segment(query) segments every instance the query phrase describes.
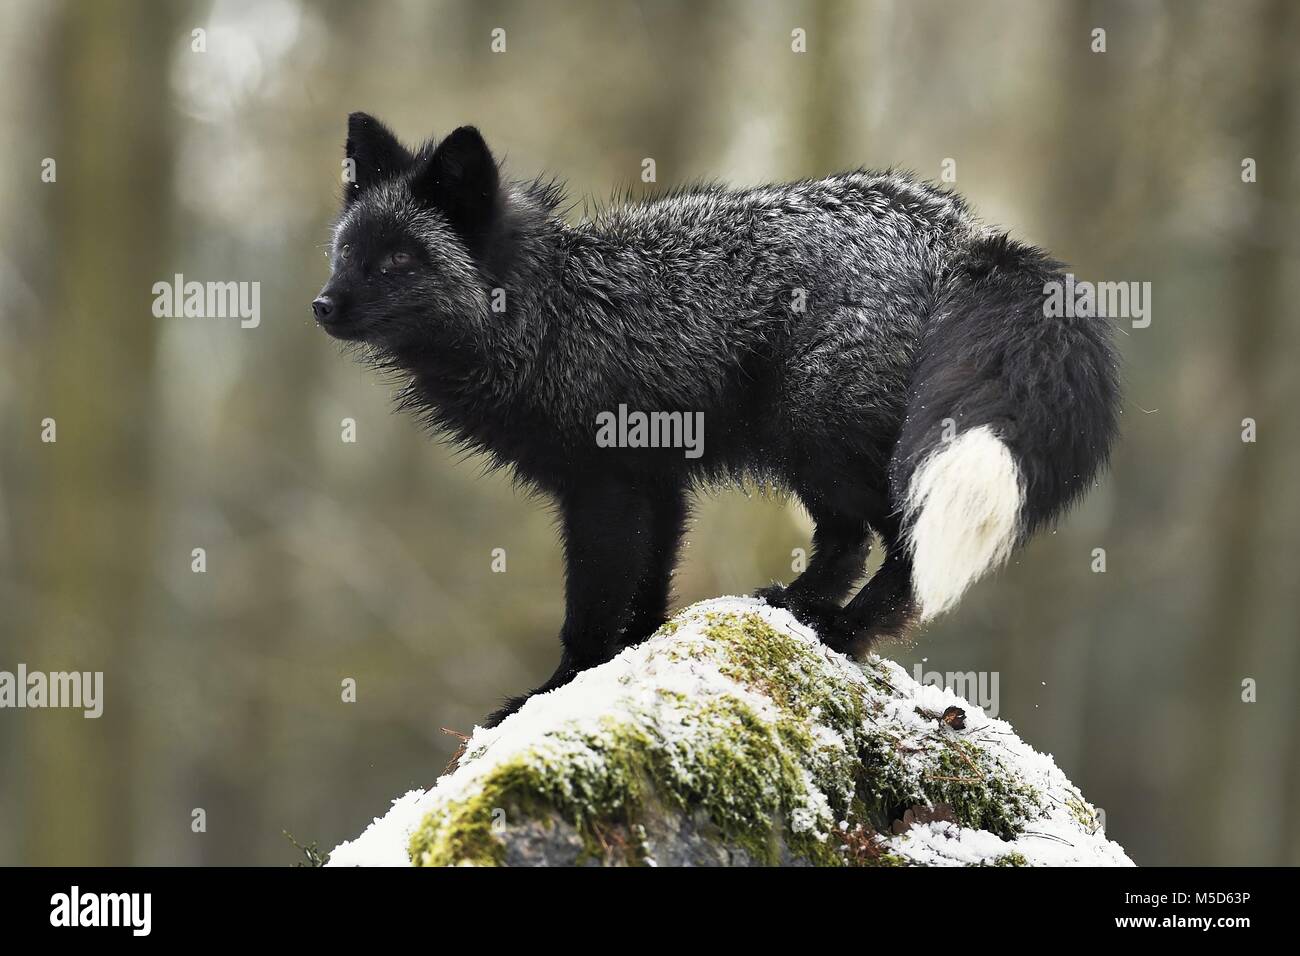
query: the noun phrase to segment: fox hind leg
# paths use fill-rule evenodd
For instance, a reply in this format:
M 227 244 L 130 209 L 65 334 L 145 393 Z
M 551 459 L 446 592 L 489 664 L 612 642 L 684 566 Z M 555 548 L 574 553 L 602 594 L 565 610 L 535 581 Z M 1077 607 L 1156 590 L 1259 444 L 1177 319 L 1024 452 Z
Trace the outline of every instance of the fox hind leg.
M 840 514 L 810 509 L 816 521 L 813 557 L 804 573 L 788 587 L 771 586 L 756 593 L 772 605 L 789 609 L 799 621 L 814 630 L 822 641 L 832 648 L 855 657 L 865 654 L 880 639 L 904 634 L 917 620 L 918 612 L 913 593 L 911 557 L 901 533 L 898 516 L 887 513 L 883 497 L 871 496 L 867 504 L 869 519 L 850 519 Z M 881 536 L 885 549 L 884 563 L 848 603 L 841 607 L 841 602 L 864 569 L 872 530 Z
M 887 546 L 887 555 L 883 564 L 860 591 L 826 627 L 822 639 L 833 649 L 854 657 L 862 657 L 881 640 L 904 635 L 918 621 L 919 612 L 913 593 L 911 558 L 903 541 L 895 540 Z
M 884 543 L 886 558 L 870 579 L 844 607 L 812 624 L 823 641 L 833 649 L 853 657 L 862 657 L 880 640 L 904 635 L 919 619 L 919 609 L 914 595 L 912 558 L 895 516 L 877 520 L 876 528 Z
M 818 499 L 806 495 L 804 500 L 815 521 L 812 556 L 806 569 L 788 586 L 772 585 L 761 589 L 755 594 L 773 606 L 787 608 L 801 621 L 814 627 L 839 610 L 840 604 L 864 569 L 870 548 L 871 527 L 864 518 L 834 511 L 819 505 Z

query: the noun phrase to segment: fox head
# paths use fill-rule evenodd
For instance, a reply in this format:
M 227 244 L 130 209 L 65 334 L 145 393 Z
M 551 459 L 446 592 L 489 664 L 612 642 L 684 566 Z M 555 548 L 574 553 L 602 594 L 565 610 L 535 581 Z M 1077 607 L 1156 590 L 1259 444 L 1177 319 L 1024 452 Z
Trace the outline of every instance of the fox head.
M 348 119 L 342 211 L 334 228 L 329 253 L 331 276 L 311 306 L 318 324 L 337 340 L 366 343 L 390 353 L 472 339 L 487 311 L 492 275 L 504 243 L 505 204 L 495 160 L 477 128 L 462 126 L 437 143 L 429 142 L 413 152 L 404 147 L 382 123 L 365 113 L 352 113 Z

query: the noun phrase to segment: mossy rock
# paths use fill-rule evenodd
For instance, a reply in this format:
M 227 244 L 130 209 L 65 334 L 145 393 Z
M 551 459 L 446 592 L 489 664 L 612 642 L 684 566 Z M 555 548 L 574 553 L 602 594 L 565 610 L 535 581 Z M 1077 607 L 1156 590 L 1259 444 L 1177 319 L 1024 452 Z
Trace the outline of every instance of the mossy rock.
M 876 657 L 859 664 L 829 650 L 787 613 L 751 599 L 723 598 L 688 607 L 650 639 L 552 693 L 533 699 L 497 728 L 476 730 L 458 767 L 429 791 L 409 793 L 360 837 L 333 850 L 330 865 L 691 865 L 1130 864 L 1123 851 L 1101 833 L 1096 813 L 1051 761 L 1017 739 L 1010 727 L 942 689 L 919 685 L 894 663 Z M 938 718 L 947 706 L 961 706 L 968 716 L 960 730 Z

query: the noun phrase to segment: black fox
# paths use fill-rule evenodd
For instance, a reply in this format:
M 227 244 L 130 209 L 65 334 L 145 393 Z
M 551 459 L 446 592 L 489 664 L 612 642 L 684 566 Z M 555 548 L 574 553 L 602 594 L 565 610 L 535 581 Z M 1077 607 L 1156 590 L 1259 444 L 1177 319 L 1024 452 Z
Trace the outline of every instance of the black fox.
M 377 119 L 351 114 L 345 151 L 351 170 L 331 247 L 332 275 L 312 307 L 320 326 L 337 339 L 358 344 L 371 362 L 410 377 L 400 403 L 450 439 L 486 453 L 560 506 L 566 565 L 566 607 L 559 667 L 535 693 L 550 690 L 648 636 L 666 620 L 672 574 L 694 487 L 749 478 L 780 483 L 799 497 L 815 521 L 812 558 L 795 582 L 758 591 L 768 603 L 788 608 L 836 650 L 853 654 L 952 607 L 965 589 L 1083 493 L 1104 465 L 1118 425 L 1118 371 L 1109 328 L 1103 319 L 1046 317 L 1043 298 L 1063 267 L 1043 253 L 979 223 L 958 196 L 892 172 L 857 171 L 815 180 L 736 190 L 708 184 L 611 207 L 575 225 L 562 218 L 562 191 L 553 181 L 505 181 L 479 131 L 466 126 L 410 152 Z M 873 531 L 886 549 L 883 565 L 846 604 L 844 599 L 863 571 Z M 682 422 L 704 424 L 692 448 L 678 448 Z M 632 421 L 635 433 L 610 441 L 611 420 Z M 528 695 L 512 699 L 488 719 L 490 726 L 518 708 Z

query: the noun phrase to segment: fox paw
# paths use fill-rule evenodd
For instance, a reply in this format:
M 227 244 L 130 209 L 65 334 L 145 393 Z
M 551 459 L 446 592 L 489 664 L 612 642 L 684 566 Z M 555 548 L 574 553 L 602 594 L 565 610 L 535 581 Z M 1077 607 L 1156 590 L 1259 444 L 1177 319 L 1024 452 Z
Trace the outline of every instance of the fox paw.
M 780 608 L 788 608 L 787 599 L 788 588 L 778 584 L 774 584 L 757 589 L 753 596 L 762 600 L 770 606 Z
M 542 685 L 526 693 L 506 699 L 503 705 L 489 715 L 483 726 L 489 728 L 495 727 L 507 718 L 517 712 L 532 696 L 547 693 L 565 685 L 584 669 L 598 665 L 612 655 L 599 656 L 576 663 L 566 653 L 554 674 Z
M 824 643 L 837 648 L 850 642 L 856 631 L 845 619 L 843 609 L 838 603 L 824 599 L 801 594 L 796 590 L 775 584 L 755 591 L 755 596 L 764 600 L 769 606 L 787 609 L 802 624 L 813 630 Z
M 532 694 L 525 694 L 506 699 L 502 706 L 487 716 L 482 724 L 486 728 L 492 728 L 497 726 L 508 717 L 517 712 Z

